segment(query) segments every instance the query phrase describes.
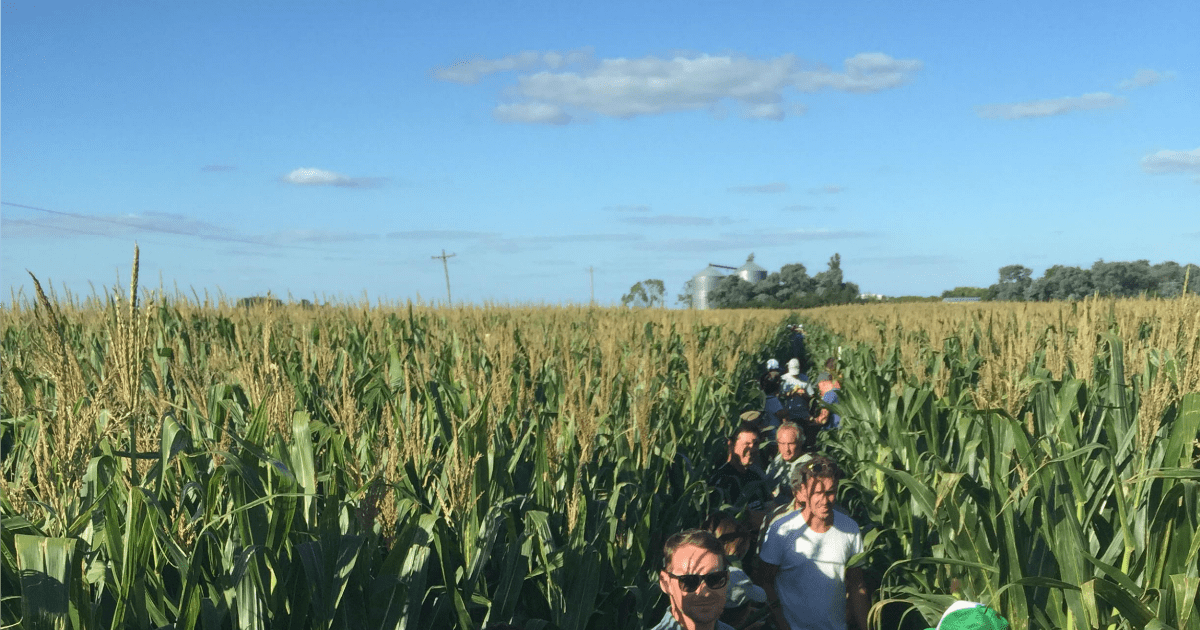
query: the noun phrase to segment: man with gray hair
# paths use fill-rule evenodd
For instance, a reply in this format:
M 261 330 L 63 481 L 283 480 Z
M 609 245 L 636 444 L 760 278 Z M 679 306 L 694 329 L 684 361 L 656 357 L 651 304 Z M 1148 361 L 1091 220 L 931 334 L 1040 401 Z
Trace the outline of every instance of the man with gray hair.
M 796 510 L 780 518 L 770 525 L 762 544 L 756 582 L 766 589 L 769 603 L 780 602 L 773 610 L 776 626 L 784 630 L 847 630 L 847 609 L 859 630 L 867 630 L 867 615 L 871 604 L 862 569 L 846 565 L 853 556 L 863 551 L 863 542 L 859 527 L 850 517 L 832 508 L 842 474 L 835 462 L 824 456 L 818 456 L 796 468 L 792 476 Z
M 793 422 L 785 421 L 776 431 L 776 444 L 778 448 L 778 453 L 768 466 L 766 473 L 767 480 L 771 482 L 777 496 L 781 500 L 776 502 L 777 505 L 792 502 L 793 494 L 791 487 L 791 478 L 793 470 L 799 465 L 812 459 L 812 455 L 803 453 L 804 436 L 800 426 Z

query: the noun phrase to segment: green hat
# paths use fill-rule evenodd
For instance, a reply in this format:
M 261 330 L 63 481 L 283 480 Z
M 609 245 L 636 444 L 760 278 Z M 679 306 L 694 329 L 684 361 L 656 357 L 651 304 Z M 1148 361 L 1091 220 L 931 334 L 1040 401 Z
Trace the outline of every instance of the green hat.
M 1002 617 L 994 610 L 976 602 L 959 601 L 950 606 L 943 615 L 936 628 L 932 628 L 927 630 L 1010 630 L 1009 622 Z

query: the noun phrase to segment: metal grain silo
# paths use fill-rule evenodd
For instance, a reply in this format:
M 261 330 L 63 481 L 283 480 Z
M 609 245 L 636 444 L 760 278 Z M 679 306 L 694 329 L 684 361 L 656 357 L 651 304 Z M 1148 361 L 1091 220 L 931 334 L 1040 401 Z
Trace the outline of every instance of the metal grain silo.
M 753 253 L 747 260 L 745 264 L 737 269 L 735 273 L 744 280 L 753 284 L 766 279 L 768 274 L 767 270 L 754 263 Z
M 695 275 L 692 280 L 693 286 L 693 307 L 699 309 L 706 309 L 710 308 L 708 297 L 709 294 L 725 276 L 726 274 L 711 264 Z

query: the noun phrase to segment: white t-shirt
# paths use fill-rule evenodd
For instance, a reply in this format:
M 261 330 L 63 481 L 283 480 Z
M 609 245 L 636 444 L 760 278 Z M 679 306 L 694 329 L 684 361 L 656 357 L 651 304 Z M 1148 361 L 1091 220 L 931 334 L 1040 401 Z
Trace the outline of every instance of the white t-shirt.
M 864 549 L 858 525 L 848 516 L 834 510 L 834 525 L 824 533 L 816 533 L 807 525 L 801 510 L 796 510 L 772 523 L 763 542 L 760 554 L 761 560 L 779 566 L 775 584 L 785 617 L 792 630 L 846 630 L 846 605 L 845 570 L 848 559 Z

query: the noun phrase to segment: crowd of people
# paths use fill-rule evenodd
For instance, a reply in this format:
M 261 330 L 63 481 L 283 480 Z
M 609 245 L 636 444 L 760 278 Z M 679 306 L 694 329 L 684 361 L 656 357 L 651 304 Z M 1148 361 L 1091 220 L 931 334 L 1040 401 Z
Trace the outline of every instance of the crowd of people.
M 793 326 L 793 356 L 784 373 L 776 359 L 768 360 L 760 382 L 764 398 L 763 408 L 743 412 L 728 439 L 727 460 L 716 469 L 709 482 L 713 497 L 710 503 L 723 508 L 709 516 L 701 528 L 677 533 L 665 541 L 659 585 L 671 603 L 655 630 L 702 630 L 773 627 L 779 630 L 867 630 L 871 600 L 863 570 L 849 561 L 865 547 L 859 525 L 835 504 L 842 471 L 834 460 L 816 451 L 817 438 L 822 431 L 838 431 L 842 420 L 831 406 L 838 402 L 837 359 L 829 359 L 814 383 L 804 372 L 803 330 Z M 946 611 L 936 629 L 977 628 L 983 630 L 1007 630 L 1009 624 L 992 609 L 973 602 L 959 602 Z

